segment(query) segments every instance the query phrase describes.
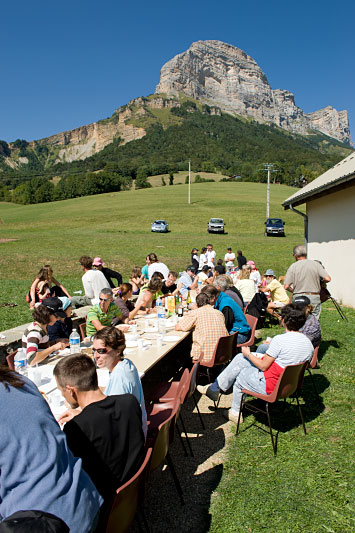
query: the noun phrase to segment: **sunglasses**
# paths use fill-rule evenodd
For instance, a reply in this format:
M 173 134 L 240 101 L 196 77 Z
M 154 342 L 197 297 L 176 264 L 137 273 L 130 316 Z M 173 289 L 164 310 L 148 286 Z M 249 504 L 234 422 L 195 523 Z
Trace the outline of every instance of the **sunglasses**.
M 99 298 L 100 301 L 105 301 L 103 302 L 111 301 L 111 298 Z
M 107 354 L 109 350 L 107 348 L 103 348 L 95 349 L 97 348 L 92 348 L 93 353 L 96 352 L 101 355 L 106 354 Z

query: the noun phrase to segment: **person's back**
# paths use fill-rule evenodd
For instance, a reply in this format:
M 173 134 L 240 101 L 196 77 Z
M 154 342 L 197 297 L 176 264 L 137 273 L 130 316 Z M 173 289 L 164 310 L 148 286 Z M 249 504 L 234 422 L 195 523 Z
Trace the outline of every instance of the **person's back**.
M 137 400 L 132 394 L 108 396 L 102 400 L 91 403 L 84 408 L 81 413 L 64 425 L 69 447 L 74 455 L 82 458 L 83 466 L 103 498 L 109 498 L 117 488 L 130 479 L 138 469 L 143 459 L 144 453 L 144 438 L 142 428 L 141 410 Z
M 48 405 L 36 387 L 30 380 L 21 377 L 24 383 L 18 388 L 11 385 L 5 386 L 6 380 L 0 379 L 0 400 L 2 411 L 0 423 L 0 519 L 9 516 L 19 510 L 41 509 L 61 518 L 69 527 L 72 533 L 82 533 L 90 531 L 94 520 L 102 501 L 91 480 L 81 468 L 81 461 L 73 457 L 67 445 L 65 436 L 51 413 Z M 7 371 L 0 368 L 0 376 Z
M 286 274 L 284 282 L 285 285 L 293 285 L 293 293 L 294 295 L 307 292 L 312 293 L 320 293 L 320 278 L 326 274 L 326 273 L 322 266 L 316 261 L 306 259 L 305 259 L 294 262 L 289 268 Z
M 99 295 L 102 289 L 106 288 L 110 288 L 109 283 L 104 275 L 101 271 L 92 269 L 86 271 L 82 277 L 82 281 L 85 293 L 85 295 L 91 299 L 93 304 L 98 303 L 99 299 Z

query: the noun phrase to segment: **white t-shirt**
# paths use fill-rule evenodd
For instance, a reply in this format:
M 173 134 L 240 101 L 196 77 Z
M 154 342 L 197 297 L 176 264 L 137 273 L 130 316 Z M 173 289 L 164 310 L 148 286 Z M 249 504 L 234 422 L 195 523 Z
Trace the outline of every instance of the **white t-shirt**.
M 82 280 L 84 291 L 86 296 L 91 299 L 91 303 L 94 305 L 99 302 L 99 294 L 103 288 L 111 288 L 106 278 L 102 272 L 98 270 L 89 270 L 82 276 Z
M 266 353 L 276 361 L 279 366 L 283 368 L 289 365 L 297 364 L 311 359 L 314 349 L 312 344 L 308 337 L 302 333 L 291 331 L 275 336 L 270 343 Z
M 214 250 L 208 251 L 207 249 L 206 254 L 207 262 L 208 266 L 213 267 L 214 267 L 215 263 L 216 253 Z
M 257 290 L 258 286 L 261 282 L 261 276 L 259 271 L 257 270 L 253 270 L 250 274 L 250 278 L 248 279 L 252 279 L 254 281 L 255 285 L 255 289 Z
M 199 270 L 202 270 L 202 267 L 207 264 L 207 258 L 206 254 L 202 254 L 201 252 L 199 260 Z
M 169 273 L 169 269 L 164 263 L 160 262 L 156 262 L 151 264 L 148 266 L 148 274 L 149 280 L 150 280 L 154 272 L 161 272 L 163 275 L 165 281 L 168 277 Z
M 227 266 L 232 266 L 234 265 L 235 255 L 233 252 L 227 252 L 225 255 L 224 260 Z

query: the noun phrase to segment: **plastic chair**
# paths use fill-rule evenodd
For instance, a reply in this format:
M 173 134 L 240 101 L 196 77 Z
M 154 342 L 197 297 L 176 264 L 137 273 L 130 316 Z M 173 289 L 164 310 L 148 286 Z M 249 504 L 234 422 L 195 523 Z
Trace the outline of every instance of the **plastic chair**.
M 6 356 L 6 361 L 8 366 L 10 370 L 15 371 L 15 367 L 14 362 L 15 355 L 16 355 L 18 350 L 16 348 L 16 350 L 12 352 Z
M 143 500 L 145 483 L 148 476 L 152 454 L 152 448 L 148 448 L 143 462 L 137 473 L 128 481 L 117 490 L 108 516 L 106 525 L 98 530 L 107 533 L 124 533 L 129 530 L 135 516 L 137 508 Z
M 82 322 L 84 323 L 79 324 L 79 329 L 81 337 L 81 342 L 82 340 L 83 342 L 87 335 L 86 334 L 86 322 Z
M 254 345 L 255 341 L 255 333 L 257 326 L 258 320 L 259 319 L 251 315 L 247 314 L 246 313 L 245 317 L 249 326 L 250 326 L 251 332 L 249 340 L 236 346 L 238 349 L 245 346 L 250 346 Z
M 173 433 L 169 429 L 174 427 L 174 419 L 177 415 L 180 405 L 179 399 L 172 402 L 161 404 L 154 404 L 154 408 L 151 412 L 147 413 L 148 417 L 148 431 L 150 431 L 150 422 L 153 422 L 154 426 L 159 420 L 159 423 L 156 428 L 157 432 L 153 438 L 148 437 L 147 442 L 149 446 L 152 445 L 153 449 L 150 467 L 151 472 L 160 466 L 166 460 L 175 483 L 176 488 L 180 498 L 181 504 L 184 505 L 184 501 L 182 489 L 169 453 L 169 446 Z
M 300 381 L 298 389 L 299 390 L 302 388 L 304 376 L 305 371 L 307 370 L 311 378 L 313 387 L 316 395 L 319 399 L 321 397 L 320 396 L 315 383 L 313 375 L 310 369 L 314 369 L 317 368 L 318 364 L 318 358 L 319 346 L 318 346 L 314 349 L 313 354 L 311 360 L 309 361 L 300 377 Z
M 277 434 L 275 439 L 272 429 L 269 411 L 269 404 L 275 402 L 280 399 L 285 399 L 295 394 L 304 432 L 306 435 L 306 429 L 302 412 L 298 398 L 298 392 L 301 374 L 303 374 L 308 363 L 308 361 L 294 365 L 290 365 L 285 367 L 276 384 L 274 391 L 270 394 L 257 393 L 246 389 L 242 389 L 242 396 L 240 404 L 239 414 L 236 433 L 238 436 L 241 414 L 243 408 L 255 413 L 256 412 L 260 412 L 267 415 L 269 430 L 274 454 L 276 457 L 277 447 Z M 265 401 L 265 411 L 259 407 L 244 402 L 245 394 Z

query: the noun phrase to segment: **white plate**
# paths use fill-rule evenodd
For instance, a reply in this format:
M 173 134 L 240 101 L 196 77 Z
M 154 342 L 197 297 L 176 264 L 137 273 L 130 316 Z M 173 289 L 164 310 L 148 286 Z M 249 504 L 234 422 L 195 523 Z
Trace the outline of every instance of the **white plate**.
M 158 327 L 154 326 L 150 327 L 148 327 L 144 329 L 144 332 L 147 333 L 154 333 L 158 332 Z
M 71 351 L 70 353 L 70 348 L 66 348 L 62 350 L 58 350 L 57 354 L 60 356 L 65 356 L 70 355 Z
M 175 342 L 180 341 L 180 337 L 172 335 L 170 336 L 165 336 L 163 337 L 163 341 L 170 342 Z
M 127 340 L 126 343 L 126 348 L 133 348 L 138 346 L 138 344 L 137 340 L 135 341 L 131 340 Z

